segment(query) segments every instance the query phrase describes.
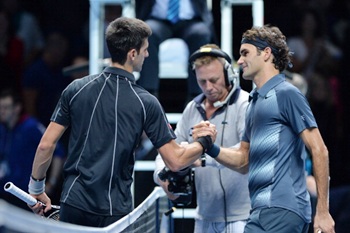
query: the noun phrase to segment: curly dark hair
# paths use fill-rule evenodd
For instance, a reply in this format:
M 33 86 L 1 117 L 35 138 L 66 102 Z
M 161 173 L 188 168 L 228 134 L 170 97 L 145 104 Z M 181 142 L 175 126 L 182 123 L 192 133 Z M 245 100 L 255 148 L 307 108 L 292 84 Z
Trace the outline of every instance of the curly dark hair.
M 276 68 L 281 72 L 291 65 L 292 54 L 289 49 L 287 45 L 286 38 L 282 33 L 278 27 L 269 25 L 265 25 L 261 27 L 255 26 L 243 33 L 242 42 L 244 39 L 252 41 L 263 41 L 267 42 L 268 46 L 263 47 L 257 46 L 257 50 L 262 50 L 266 47 L 271 47 L 274 57 L 273 62 Z

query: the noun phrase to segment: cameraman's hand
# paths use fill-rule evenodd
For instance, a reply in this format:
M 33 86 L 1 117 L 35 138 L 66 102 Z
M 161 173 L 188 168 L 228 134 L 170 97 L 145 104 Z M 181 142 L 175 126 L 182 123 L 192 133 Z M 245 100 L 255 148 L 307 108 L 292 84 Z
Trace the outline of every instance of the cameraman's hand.
M 163 189 L 167 195 L 169 199 L 173 201 L 174 200 L 178 198 L 179 196 L 180 195 L 176 195 L 168 191 L 168 187 L 169 183 L 168 180 L 164 180 L 166 181 L 164 182 L 158 178 L 158 183 Z
M 192 165 L 194 167 L 201 167 L 202 165 L 202 159 L 200 158 L 196 160 Z
M 211 138 L 213 143 L 214 142 L 215 142 L 217 134 L 216 126 L 208 121 L 202 121 L 194 126 L 193 125 L 192 134 L 193 140 L 195 141 L 200 137 L 209 135 Z

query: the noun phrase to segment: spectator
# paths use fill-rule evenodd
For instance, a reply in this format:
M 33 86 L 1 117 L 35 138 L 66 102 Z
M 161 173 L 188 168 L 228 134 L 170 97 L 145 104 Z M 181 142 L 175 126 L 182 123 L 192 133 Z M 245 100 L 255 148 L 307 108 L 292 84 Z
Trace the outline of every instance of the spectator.
M 231 66 L 231 58 L 216 45 L 209 44 L 203 46 L 190 57 L 190 62 L 195 72 L 197 82 L 203 93 L 194 98 L 186 107 L 179 122 L 177 124 L 175 132 L 178 143 L 185 142 L 193 142 L 192 136 L 189 133 L 192 126 L 201 121 L 209 120 L 213 124 L 217 125 L 218 131 L 218 135 L 215 143 L 220 146 L 231 147 L 239 143 L 244 129 L 245 110 L 248 104 L 248 93 L 239 87 L 239 80 L 238 74 L 235 74 Z M 222 166 L 212 158 L 206 157 L 206 166 L 202 167 L 196 163 L 194 180 L 195 180 L 197 203 L 194 233 L 212 233 L 216 232 L 229 233 L 243 233 L 250 209 L 250 204 L 248 188 L 248 174 L 241 174 L 228 168 Z M 162 186 L 164 190 L 168 193 L 168 197 L 177 204 L 183 197 L 169 193 L 168 186 L 169 182 L 158 179 L 158 173 L 163 169 L 165 165 L 159 154 L 156 159 L 156 169 L 154 172 L 154 181 Z
M 16 35 L 23 41 L 24 47 L 24 65 L 26 66 L 30 64 L 37 58 L 44 47 L 45 41 L 39 24 L 35 16 L 28 12 L 22 9 L 20 0 L 1 0 L 1 4 L 3 8 L 10 16 L 14 25 Z
M 41 57 L 37 59 L 34 63 L 25 70 L 23 80 L 23 92 L 25 103 L 24 101 L 26 111 L 31 115 L 36 117 L 46 126 L 49 124 L 51 115 L 54 109 L 62 91 L 71 81 L 70 77 L 64 76 L 62 71 L 68 48 L 68 41 L 63 35 L 57 32 L 54 32 L 48 35 L 47 42 Z
M 330 211 L 336 222 L 336 233 L 348 233 L 350 226 L 350 174 L 349 172 L 350 160 L 349 156 L 350 152 L 350 143 L 349 145 L 350 137 L 350 124 L 349 120 L 350 112 L 350 106 L 347 102 L 350 96 L 350 71 L 348 66 L 350 63 L 350 46 L 349 42 L 350 38 L 350 1 L 342 1 L 342 6 L 341 8 L 344 12 L 344 17 L 337 24 L 336 30 L 342 50 L 344 53 L 340 68 L 340 87 L 341 99 L 343 102 L 344 111 L 343 118 L 343 134 L 341 140 L 342 144 L 341 151 L 335 155 L 336 160 L 330 164 L 332 170 L 332 164 L 334 173 L 332 177 L 331 184 L 334 184 L 330 192 Z M 332 126 L 336 125 L 333 121 Z
M 173 1 L 153 0 L 136 0 L 136 17 L 145 21 L 152 28 L 152 34 L 149 40 L 149 48 L 150 56 L 146 59 L 138 81 L 138 83 L 152 94 L 158 97 L 159 87 L 159 59 L 158 55 L 159 51 L 159 45 L 168 38 L 182 38 L 186 43 L 191 54 L 203 45 L 212 42 L 214 38 L 213 18 L 211 13 L 208 8 L 206 0 L 179 0 L 177 1 L 179 9 L 178 17 L 172 22 L 167 18 L 168 4 Z M 188 101 L 200 93 L 201 91 L 196 82 L 196 80 L 189 67 L 188 72 L 189 78 L 187 79 L 188 85 L 187 91 L 188 95 Z
M 289 38 L 287 42 L 293 54 L 293 67 L 290 68 L 291 71 L 302 74 L 305 78 L 307 80 L 311 79 L 314 72 L 318 65 L 326 65 L 329 70 L 333 71 L 332 66 L 335 66 L 337 59 L 340 59 L 342 55 L 341 51 L 328 40 L 324 25 L 324 18 L 318 14 L 316 10 L 309 8 L 302 11 L 300 17 L 300 23 L 298 27 L 299 33 L 295 36 Z
M 45 128 L 41 123 L 34 118 L 30 116 L 23 111 L 23 104 L 19 94 L 12 90 L 7 89 L 0 92 L 0 187 L 3 187 L 5 183 L 10 181 L 23 190 L 27 190 L 28 186 L 28 181 L 31 174 L 32 165 L 35 153 Z M 51 171 L 47 180 L 47 191 L 52 194 L 60 178 L 64 156 L 64 151 L 61 145 L 59 144 L 54 153 L 53 162 L 51 167 Z M 27 204 L 11 194 L 7 193 L 2 188 L 0 192 L 0 197 L 11 203 L 27 210 L 28 209 Z
M 339 63 L 342 56 L 342 52 L 328 40 L 328 36 L 324 29 L 324 21 L 322 16 L 318 14 L 316 10 L 308 8 L 301 12 L 300 35 L 291 37 L 287 42 L 293 54 L 293 66 L 291 70 L 301 74 L 306 80 L 308 84 L 308 91 L 306 95 L 318 124 L 319 129 L 328 148 L 331 162 L 331 166 L 335 164 L 338 159 L 339 148 L 339 144 L 341 136 L 342 126 L 341 122 L 342 106 L 339 96 Z M 336 177 L 331 174 L 332 177 Z

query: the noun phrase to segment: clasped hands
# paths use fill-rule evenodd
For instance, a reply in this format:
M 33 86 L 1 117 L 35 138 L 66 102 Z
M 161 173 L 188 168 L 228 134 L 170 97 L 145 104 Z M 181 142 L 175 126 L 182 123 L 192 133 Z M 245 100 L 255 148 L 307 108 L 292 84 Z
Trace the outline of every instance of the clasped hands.
M 217 132 L 215 125 L 212 124 L 208 121 L 203 121 L 193 127 L 192 130 L 191 134 L 193 138 L 196 142 L 200 143 L 203 149 L 202 154 L 206 153 L 212 150 L 216 138 Z
M 216 126 L 208 121 L 201 121 L 201 122 L 193 126 L 191 131 L 192 137 L 194 141 L 197 141 L 199 137 L 210 136 L 213 143 L 215 142 L 217 134 Z

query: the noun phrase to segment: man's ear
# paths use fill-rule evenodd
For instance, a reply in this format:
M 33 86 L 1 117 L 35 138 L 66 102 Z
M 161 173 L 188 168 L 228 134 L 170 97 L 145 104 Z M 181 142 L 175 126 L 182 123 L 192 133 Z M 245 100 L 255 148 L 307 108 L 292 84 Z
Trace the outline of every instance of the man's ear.
M 269 59 L 273 59 L 272 56 L 273 55 L 272 50 L 270 47 L 266 47 L 264 50 L 265 54 L 264 57 L 265 61 L 268 61 Z
M 132 60 L 133 61 L 136 57 L 137 56 L 137 52 L 136 49 L 131 49 L 128 53 L 128 55 L 131 61 Z

